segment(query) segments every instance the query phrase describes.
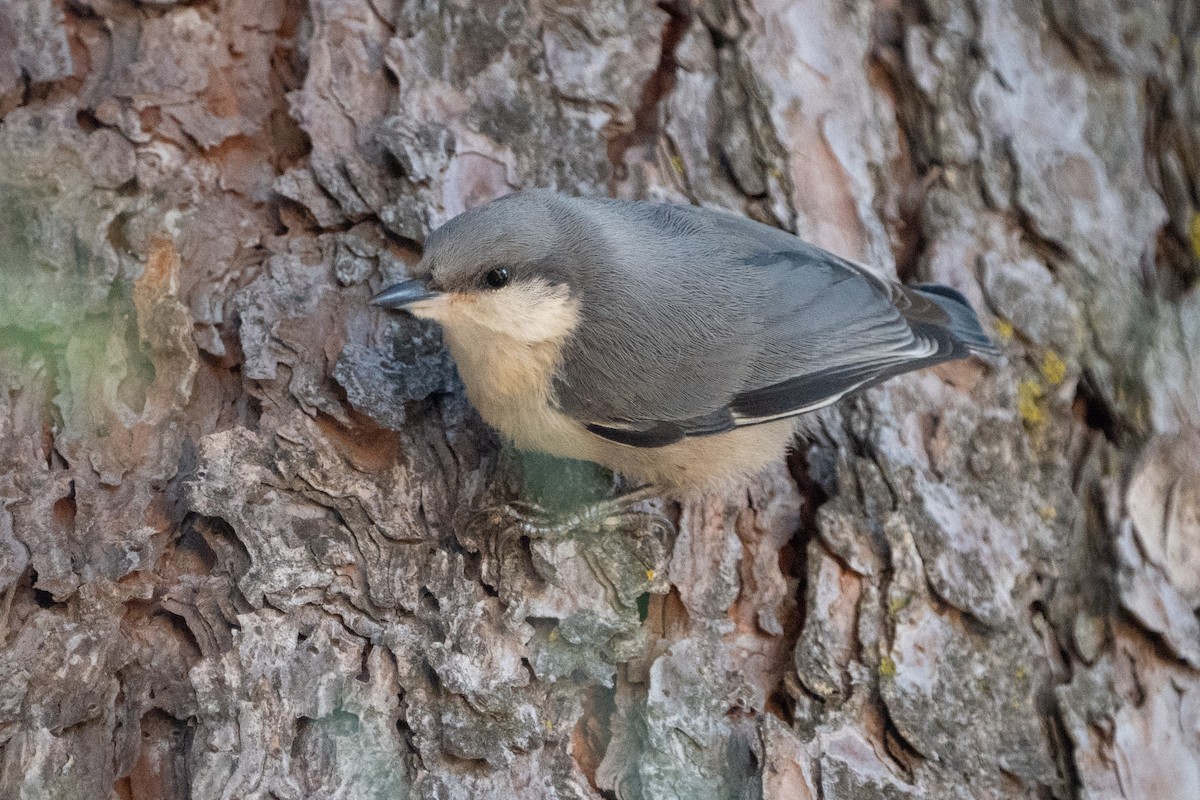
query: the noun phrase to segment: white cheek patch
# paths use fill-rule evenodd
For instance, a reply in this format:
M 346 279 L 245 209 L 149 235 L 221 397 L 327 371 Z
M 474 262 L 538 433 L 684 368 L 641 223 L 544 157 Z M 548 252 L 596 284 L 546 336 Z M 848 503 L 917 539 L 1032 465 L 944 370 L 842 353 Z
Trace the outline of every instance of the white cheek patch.
M 434 297 L 407 305 L 404 310 L 419 318 L 437 322 L 441 322 L 446 316 L 452 301 L 452 295 L 442 294 Z
M 579 302 L 571 297 L 566 285 L 552 285 L 540 279 L 519 281 L 501 289 L 451 295 L 444 308 L 429 309 L 429 317 L 452 327 L 458 318 L 517 340 L 531 343 L 548 342 L 560 342 L 574 331 L 580 320 Z

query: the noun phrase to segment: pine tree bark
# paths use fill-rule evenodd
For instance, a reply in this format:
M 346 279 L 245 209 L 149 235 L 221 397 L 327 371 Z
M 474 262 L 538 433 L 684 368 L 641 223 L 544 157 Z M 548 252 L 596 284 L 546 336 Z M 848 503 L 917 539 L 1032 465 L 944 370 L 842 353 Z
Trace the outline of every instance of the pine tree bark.
M 0 798 L 30 798 L 1068 798 L 1200 798 L 1200 11 L 1192 0 L 997 0 L 833 3 L 814 0 L 262 0 L 17 0 L 0 8 Z M 550 543 L 506 533 L 486 511 L 518 493 L 572 502 L 610 488 L 596 470 L 516 456 L 470 410 L 435 329 L 367 307 L 370 292 L 403 275 L 427 232 L 467 207 L 532 186 L 698 204 L 749 215 L 906 279 L 950 283 L 980 307 L 1006 356 L 901 377 L 840 405 L 789 461 L 739 490 L 663 507 L 679 521 L 673 538 L 636 532 Z

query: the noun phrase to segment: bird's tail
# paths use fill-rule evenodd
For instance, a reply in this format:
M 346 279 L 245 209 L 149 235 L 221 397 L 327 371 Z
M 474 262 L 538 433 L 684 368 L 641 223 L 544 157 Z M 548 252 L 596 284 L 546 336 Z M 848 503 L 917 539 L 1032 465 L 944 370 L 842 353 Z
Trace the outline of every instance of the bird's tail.
M 951 318 L 947 330 L 973 354 L 994 356 L 999 354 L 999 348 L 984 332 L 976 314 L 965 297 L 957 290 L 941 284 L 925 283 L 912 287 L 920 294 L 940 307 Z

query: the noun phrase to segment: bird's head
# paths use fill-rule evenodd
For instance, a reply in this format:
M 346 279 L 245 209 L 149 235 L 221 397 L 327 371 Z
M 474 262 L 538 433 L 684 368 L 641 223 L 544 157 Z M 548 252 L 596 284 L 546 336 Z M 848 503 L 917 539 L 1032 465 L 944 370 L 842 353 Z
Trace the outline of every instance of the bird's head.
M 423 258 L 413 270 L 413 279 L 388 287 L 372 298 L 373 305 L 399 310 L 439 323 L 453 339 L 493 334 L 529 343 L 561 341 L 579 324 L 580 298 L 573 270 L 577 248 L 561 247 L 560 242 L 580 240 L 568 230 L 575 224 L 567 211 L 556 205 L 554 193 L 535 191 L 513 194 L 461 214 L 439 228 L 426 240 Z

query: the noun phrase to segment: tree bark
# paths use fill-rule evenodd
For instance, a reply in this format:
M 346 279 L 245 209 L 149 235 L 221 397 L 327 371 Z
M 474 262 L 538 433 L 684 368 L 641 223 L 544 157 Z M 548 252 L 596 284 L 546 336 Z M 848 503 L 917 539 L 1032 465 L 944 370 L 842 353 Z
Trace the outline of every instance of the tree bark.
M 17 0 L 0 8 L 0 798 L 1179 798 L 1200 798 L 1200 12 L 1194 0 L 949 0 L 834 2 L 811 0 L 262 0 Z M 515 455 L 471 411 L 435 329 L 366 306 L 371 292 L 404 275 L 426 233 L 462 210 L 520 187 L 702 204 L 749 215 L 906 279 L 947 282 L 971 298 L 1006 354 L 904 376 L 839 405 L 790 459 L 744 488 L 662 507 L 678 521 L 675 537 L 637 531 L 551 542 L 514 535 L 491 510 L 517 494 L 571 503 L 609 490 L 598 470 Z

